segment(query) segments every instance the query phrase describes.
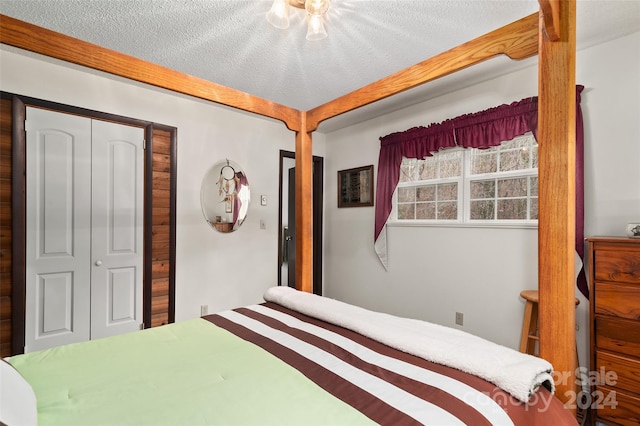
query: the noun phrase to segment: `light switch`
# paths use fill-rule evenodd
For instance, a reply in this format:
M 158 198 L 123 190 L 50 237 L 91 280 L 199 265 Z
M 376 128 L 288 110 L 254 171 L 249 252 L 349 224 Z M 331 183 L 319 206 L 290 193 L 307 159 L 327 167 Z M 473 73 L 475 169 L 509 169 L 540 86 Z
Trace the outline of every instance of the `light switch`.
M 265 195 L 261 195 L 261 200 L 260 202 L 262 206 L 266 206 L 267 204 L 267 196 Z

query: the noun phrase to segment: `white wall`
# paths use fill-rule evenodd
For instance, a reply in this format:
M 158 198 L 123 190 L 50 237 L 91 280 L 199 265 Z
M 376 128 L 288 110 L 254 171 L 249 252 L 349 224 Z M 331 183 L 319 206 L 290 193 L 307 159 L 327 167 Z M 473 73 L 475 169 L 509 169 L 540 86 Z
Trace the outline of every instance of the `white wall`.
M 465 330 L 510 347 L 518 348 L 524 308 L 520 290 L 537 288 L 537 230 L 435 227 L 388 227 L 389 270 L 385 272 L 373 250 L 374 208 L 337 209 L 336 202 L 336 170 L 372 164 L 377 168 L 379 137 L 396 132 L 537 95 L 537 62 L 529 67 L 509 75 L 463 89 L 373 120 L 327 134 L 326 186 L 325 295 L 381 311 L 417 318 L 455 327 L 455 312 L 464 312 Z M 581 99 L 585 122 L 585 236 L 602 235 L 623 235 L 627 221 L 640 221 L 640 74 L 640 32 L 635 34 L 577 52 L 577 83 L 586 87 Z M 581 364 L 587 363 L 588 333 L 588 302 L 580 296 L 581 302 L 577 312 L 578 342 Z
M 629 222 L 640 222 L 640 32 L 611 42 L 597 46 L 578 56 L 577 75 L 585 84 L 584 101 L 585 126 L 585 234 L 590 236 L 605 235 L 624 235 L 625 225 Z
M 209 305 L 209 312 L 260 302 L 265 289 L 277 284 L 278 163 L 280 149 L 295 150 L 294 134 L 281 123 L 135 83 L 3 46 L 0 52 L 0 90 L 94 110 L 121 115 L 177 127 L 177 200 L 176 321 L 200 316 L 200 305 Z M 240 229 L 230 234 L 218 233 L 205 222 L 200 205 L 200 187 L 202 178 L 212 165 L 227 158 L 236 162 L 245 170 L 250 184 L 252 199 L 247 218 Z M 323 135 L 314 135 L 314 155 L 323 156 Z M 260 206 L 260 194 L 268 195 L 268 206 Z M 260 218 L 266 221 L 266 231 L 259 228 Z

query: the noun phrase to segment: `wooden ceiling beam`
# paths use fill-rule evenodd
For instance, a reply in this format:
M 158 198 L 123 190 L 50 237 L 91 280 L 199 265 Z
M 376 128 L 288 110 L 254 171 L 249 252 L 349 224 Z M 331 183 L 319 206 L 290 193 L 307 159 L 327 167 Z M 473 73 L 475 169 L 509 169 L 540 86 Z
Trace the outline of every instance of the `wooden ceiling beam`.
M 377 81 L 308 111 L 307 132 L 316 130 L 320 122 L 407 90 L 502 54 L 506 55 L 512 59 L 522 59 L 538 54 L 539 13 L 535 13 L 463 44 Z
M 15 19 L 4 15 L 0 15 L 0 43 L 8 45 L 93 69 L 190 96 L 282 121 L 291 131 L 299 131 L 301 127 L 300 119 L 301 115 L 298 110 L 202 79 L 161 66 L 93 44 Z

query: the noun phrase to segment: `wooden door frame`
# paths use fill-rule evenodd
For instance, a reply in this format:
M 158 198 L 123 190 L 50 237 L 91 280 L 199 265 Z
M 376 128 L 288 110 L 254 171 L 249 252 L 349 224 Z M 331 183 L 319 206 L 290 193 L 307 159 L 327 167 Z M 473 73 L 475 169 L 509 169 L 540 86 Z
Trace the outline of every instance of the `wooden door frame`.
M 145 329 L 152 326 L 153 231 L 152 227 L 153 199 L 153 164 L 154 158 L 153 141 L 154 129 L 163 130 L 171 133 L 170 184 L 170 207 L 169 275 L 168 322 L 175 322 L 175 270 L 176 188 L 176 128 L 159 124 L 67 105 L 0 91 L 0 98 L 12 100 L 12 151 L 11 214 L 12 218 L 11 325 L 12 355 L 23 353 L 25 341 L 26 289 L 26 151 L 25 119 L 27 106 L 40 107 L 64 113 L 83 116 L 93 119 L 98 119 L 144 128 L 146 142 L 144 162 L 144 214 L 143 289 L 143 320 Z
M 324 189 L 324 157 L 312 156 L 313 166 L 313 294 L 322 295 L 322 281 L 323 221 Z M 279 204 L 278 211 L 278 259 L 277 263 L 278 271 L 278 285 L 282 285 L 282 275 L 281 277 L 283 251 L 282 246 L 283 242 L 282 227 L 282 200 L 284 195 L 282 186 L 283 180 L 283 159 L 288 158 L 295 159 L 295 152 L 284 150 L 280 150 L 279 157 L 279 196 L 278 200 Z

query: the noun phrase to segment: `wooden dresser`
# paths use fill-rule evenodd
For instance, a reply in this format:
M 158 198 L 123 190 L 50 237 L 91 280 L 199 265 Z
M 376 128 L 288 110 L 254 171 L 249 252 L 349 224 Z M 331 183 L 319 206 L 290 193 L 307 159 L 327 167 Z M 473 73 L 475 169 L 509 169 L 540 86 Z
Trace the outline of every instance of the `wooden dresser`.
M 589 281 L 591 286 L 590 308 L 591 318 L 590 325 L 591 371 L 590 375 L 592 419 L 608 424 L 631 425 L 640 425 L 640 239 L 595 237 L 587 239 L 589 247 L 588 260 Z

